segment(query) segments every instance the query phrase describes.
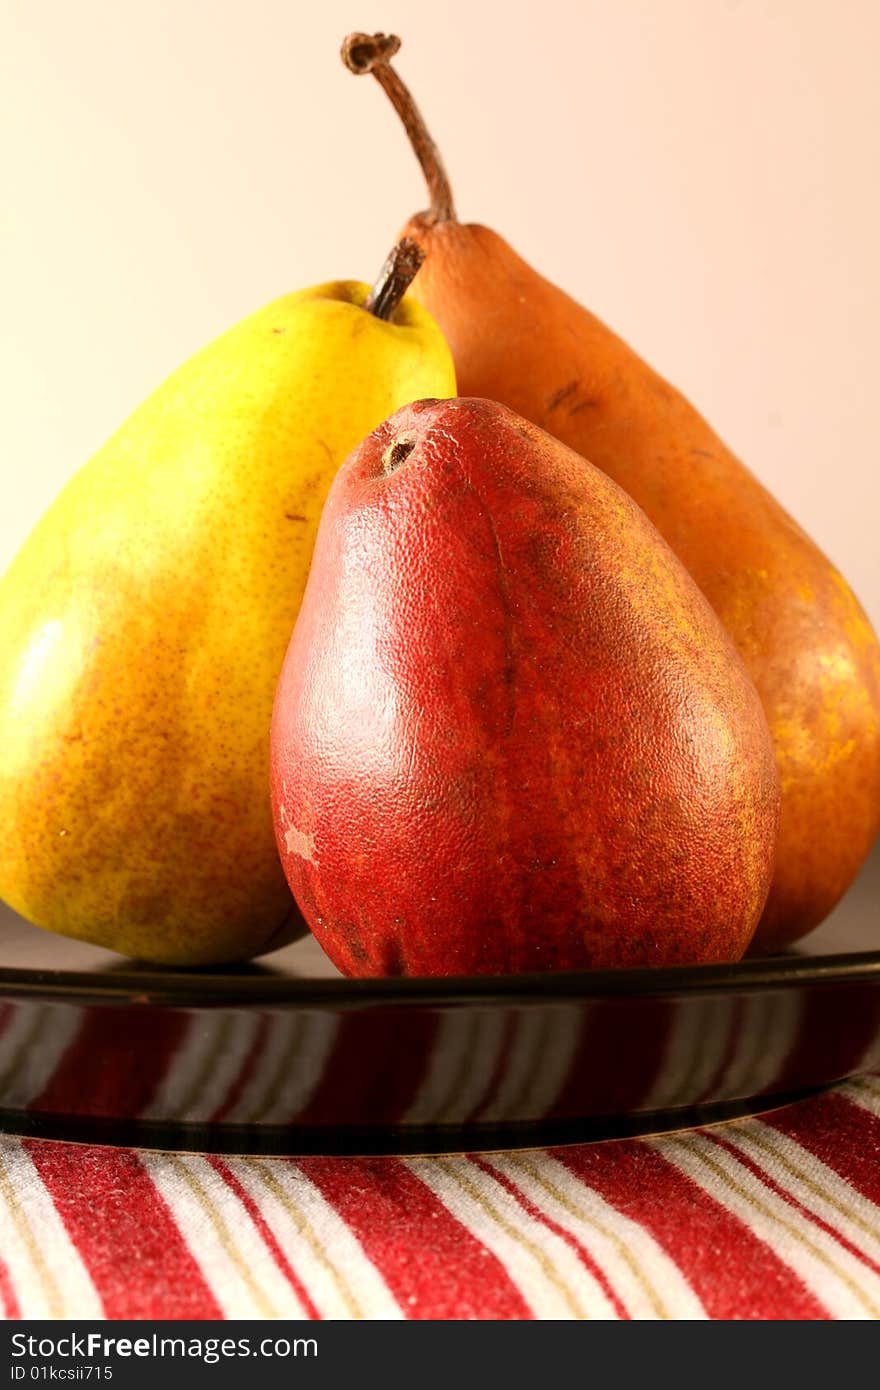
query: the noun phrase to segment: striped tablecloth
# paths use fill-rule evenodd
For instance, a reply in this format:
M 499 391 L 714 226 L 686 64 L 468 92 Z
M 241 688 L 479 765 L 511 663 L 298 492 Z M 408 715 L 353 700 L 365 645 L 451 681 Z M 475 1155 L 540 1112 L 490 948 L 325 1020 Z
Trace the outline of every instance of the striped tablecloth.
M 0 1137 L 0 1296 L 7 1318 L 164 1318 L 570 1319 L 574 1318 L 859 1319 L 880 1317 L 880 1078 L 869 1075 L 767 1116 L 665 1137 L 532 1151 L 433 1158 L 224 1158 L 136 1152 Z

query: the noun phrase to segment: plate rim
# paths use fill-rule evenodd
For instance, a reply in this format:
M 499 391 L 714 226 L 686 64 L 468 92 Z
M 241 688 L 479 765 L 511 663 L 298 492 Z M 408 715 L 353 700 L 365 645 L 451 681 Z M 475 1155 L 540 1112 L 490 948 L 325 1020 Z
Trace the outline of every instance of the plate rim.
M 138 971 L 112 968 L 104 971 L 19 967 L 0 967 L 0 998 L 38 999 L 75 1004 L 198 1008 L 302 1007 L 344 1009 L 375 1007 L 439 1007 L 470 1005 L 581 1003 L 587 1000 L 678 997 L 683 994 L 709 994 L 862 983 L 880 984 L 880 950 L 855 952 L 748 958 L 732 963 L 497 975 L 348 978 L 316 978 L 275 975 L 271 973 L 236 974 L 236 967 L 218 970 L 148 967 Z
M 29 1114 L 25 1111 L 0 1111 L 0 1132 L 13 1137 L 51 1144 L 60 1142 L 90 1147 L 136 1149 L 140 1152 L 218 1154 L 225 1157 L 290 1157 L 328 1155 L 358 1159 L 378 1156 L 429 1157 L 476 1152 L 509 1152 L 621 1141 L 662 1136 L 740 1122 L 795 1105 L 831 1089 L 838 1082 L 827 1081 L 792 1089 L 708 1102 L 570 1118 L 555 1122 L 542 1119 L 531 1121 L 415 1124 L 283 1125 L 238 1124 L 129 1119 L 82 1115 Z

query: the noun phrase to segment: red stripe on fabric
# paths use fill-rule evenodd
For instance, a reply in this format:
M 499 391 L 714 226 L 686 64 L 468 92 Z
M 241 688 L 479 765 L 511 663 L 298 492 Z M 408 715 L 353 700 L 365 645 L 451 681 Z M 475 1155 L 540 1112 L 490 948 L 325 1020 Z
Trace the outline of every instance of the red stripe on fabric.
M 227 1166 L 224 1160 L 218 1157 L 209 1157 L 209 1161 L 218 1174 L 245 1208 L 279 1269 L 291 1286 L 304 1307 L 309 1318 L 315 1320 L 321 1320 L 321 1315 L 305 1287 L 288 1260 L 256 1202 Z
M 129 1151 L 28 1140 L 24 1145 L 99 1293 L 107 1318 L 218 1319 L 223 1315 L 169 1209 L 135 1154 Z
M 269 1026 L 269 1016 L 264 1014 L 259 1017 L 257 1029 L 250 1047 L 224 1099 L 212 1114 L 209 1122 L 217 1122 L 225 1117 L 240 1097 L 262 1056 Z
M 553 1154 L 573 1175 L 601 1194 L 611 1206 L 643 1227 L 679 1268 L 711 1318 L 725 1320 L 828 1320 L 830 1315 L 795 1274 L 755 1233 L 652 1147 L 637 1142 L 623 1141 L 605 1145 L 554 1150 Z
M 780 1197 L 809 1223 L 821 1229 L 874 1273 L 880 1274 L 880 1265 L 856 1246 L 839 1230 L 804 1204 L 780 1183 L 763 1167 L 746 1152 L 714 1133 L 707 1133 L 706 1137 L 711 1138 L 714 1144 L 728 1153 L 745 1167 L 766 1187 Z
M 837 1093 L 827 1093 L 775 1112 L 763 1122 L 794 1140 L 839 1174 L 870 1201 L 880 1204 L 880 1119 Z
M 469 1155 L 470 1159 L 488 1175 L 500 1184 L 518 1203 L 528 1215 L 558 1236 L 572 1249 L 586 1269 L 591 1273 L 622 1320 L 628 1320 L 631 1316 L 610 1282 L 604 1271 L 589 1251 L 575 1235 L 560 1225 L 539 1208 L 510 1178 L 478 1155 Z
M 292 1118 L 297 1125 L 336 1125 L 343 1110 L 349 1123 L 375 1125 L 397 1122 L 409 1106 L 428 1069 L 432 1045 L 436 1036 L 437 1015 L 410 1013 L 402 1022 L 400 1015 L 368 1013 L 343 1014 L 339 1033 L 324 1066 L 318 1086 L 301 1112 Z M 406 1045 L 402 1046 L 402 1032 L 405 1026 Z
M 28 1105 L 30 1110 L 67 1114 L 71 1113 L 116 1118 L 137 1118 L 150 1102 L 176 1053 L 190 1023 L 185 1014 L 166 1010 L 128 1009 L 124 1014 L 111 1007 L 95 1007 L 87 1009 L 82 1023 L 41 1094 Z
M 650 1091 L 665 1058 L 675 1019 L 674 1006 L 665 1001 L 647 1000 L 632 1001 L 610 1000 L 590 1005 L 581 1024 L 581 1034 L 563 1086 L 547 1113 L 555 1117 L 624 1114 L 638 1108 Z
M 465 1228 L 402 1160 L 386 1158 L 333 1159 L 297 1159 L 297 1166 L 319 1189 L 359 1241 L 369 1259 L 381 1275 L 407 1317 L 414 1320 L 435 1319 L 529 1320 L 533 1314 L 499 1259 Z
M 3 1306 L 3 1315 L 6 1320 L 20 1319 L 21 1315 L 20 1308 L 7 1266 L 0 1260 L 0 1300 Z

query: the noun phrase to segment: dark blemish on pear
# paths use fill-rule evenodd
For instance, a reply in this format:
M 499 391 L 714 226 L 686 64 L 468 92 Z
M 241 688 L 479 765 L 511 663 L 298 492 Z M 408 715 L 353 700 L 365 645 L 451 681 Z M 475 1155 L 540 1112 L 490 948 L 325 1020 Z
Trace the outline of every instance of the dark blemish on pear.
M 293 521 L 304 522 L 308 519 L 304 515 L 285 512 L 284 514 L 285 518 Z
M 547 403 L 547 407 L 548 411 L 552 411 L 558 408 L 562 404 L 573 394 L 578 390 L 579 381 L 575 380 L 557 390 L 549 399 Z
M 369 954 L 361 940 L 359 930 L 353 922 L 339 923 L 339 930 L 345 934 L 347 938 L 352 957 L 359 962 L 366 962 L 369 958 Z
M 389 976 L 399 976 L 407 973 L 404 957 L 398 940 L 393 936 L 383 943 L 380 952 L 380 960 L 382 973 Z M 395 919 L 395 925 L 399 931 L 402 924 L 400 919 Z
M 382 472 L 386 477 L 396 471 L 412 452 L 416 446 L 417 440 L 412 436 L 401 436 L 392 442 L 384 452 L 382 456 Z

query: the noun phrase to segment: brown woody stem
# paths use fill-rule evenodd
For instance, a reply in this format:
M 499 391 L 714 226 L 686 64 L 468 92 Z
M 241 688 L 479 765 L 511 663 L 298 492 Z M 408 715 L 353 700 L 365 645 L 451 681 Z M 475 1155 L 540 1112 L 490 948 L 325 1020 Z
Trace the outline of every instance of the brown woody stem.
M 425 252 L 414 239 L 403 237 L 391 250 L 365 302 L 364 308 L 380 319 L 390 321 L 425 258 Z
M 356 75 L 372 73 L 384 90 L 402 121 L 427 183 L 430 202 L 423 219 L 430 224 L 456 219 L 451 187 L 438 149 L 410 92 L 389 61 L 400 48 L 400 39 L 393 35 L 353 33 L 347 36 L 342 45 L 341 54 L 344 64 Z

